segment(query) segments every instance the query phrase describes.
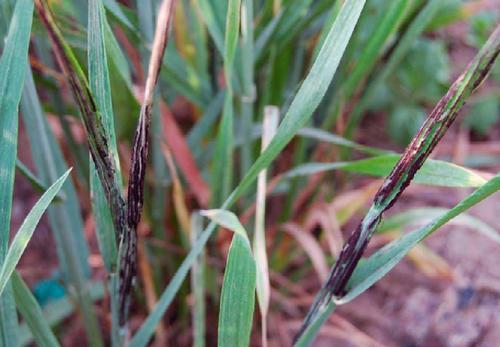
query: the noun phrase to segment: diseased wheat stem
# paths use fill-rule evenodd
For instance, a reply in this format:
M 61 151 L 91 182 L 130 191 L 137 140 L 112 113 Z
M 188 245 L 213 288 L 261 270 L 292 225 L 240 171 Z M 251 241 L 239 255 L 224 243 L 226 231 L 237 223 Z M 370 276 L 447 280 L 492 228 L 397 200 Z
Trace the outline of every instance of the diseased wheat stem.
M 131 290 L 136 269 L 137 236 L 136 231 L 140 218 L 143 204 L 144 188 L 144 180 L 147 163 L 149 144 L 149 137 L 154 89 L 158 79 L 162 61 L 167 43 L 168 31 L 173 11 L 175 0 L 164 0 L 159 10 L 145 88 L 144 99 L 141 108 L 139 121 L 134 138 L 131 165 L 129 175 L 129 183 L 127 201 L 127 213 L 128 233 L 121 238 L 119 251 L 120 263 L 120 286 L 119 290 L 120 310 L 119 316 L 121 325 L 125 325 L 131 294 Z
M 105 193 L 112 214 L 114 226 L 118 233 L 120 243 L 119 300 L 119 320 L 122 327 L 126 322 L 130 295 L 136 267 L 136 228 L 139 221 L 143 200 L 143 193 L 144 179 L 149 141 L 149 128 L 154 88 L 158 79 L 161 63 L 166 46 L 168 29 L 175 0 L 164 0 L 160 8 L 146 84 L 144 98 L 139 123 L 134 140 L 128 194 L 128 204 L 126 205 L 122 193 L 115 163 L 112 157 L 108 142 L 109 136 L 106 131 L 92 95 L 85 75 L 78 64 L 71 49 L 65 42 L 60 31 L 55 22 L 46 0 L 35 0 L 35 5 L 41 20 L 48 32 L 53 44 L 53 49 L 58 62 L 66 77 L 80 109 L 88 140 L 90 151 Z
M 111 154 L 108 142 L 109 137 L 103 124 L 101 116 L 97 110 L 96 103 L 92 95 L 86 78 L 71 50 L 64 41 L 61 33 L 55 22 L 46 0 L 35 0 L 35 5 L 40 18 L 47 30 L 51 39 L 55 55 L 60 66 L 63 71 L 66 78 L 69 83 L 74 96 L 78 104 L 87 135 L 88 143 L 92 158 L 96 166 L 98 175 L 104 189 L 105 195 L 111 211 L 115 228 L 120 235 L 127 227 L 125 212 L 125 202 L 123 198 L 116 166 Z
M 325 306 L 333 299 L 340 298 L 345 294 L 346 286 L 370 239 L 382 218 L 382 214 L 394 204 L 451 125 L 468 96 L 478 87 L 488 74 L 500 51 L 500 26 L 498 26 L 492 34 L 487 42 L 465 70 L 451 86 L 446 94 L 438 103 L 406 149 L 401 158 L 374 197 L 372 205 L 366 215 L 346 243 L 328 277 L 306 317 L 304 322 L 296 338 L 297 340 L 313 320 L 321 307 Z

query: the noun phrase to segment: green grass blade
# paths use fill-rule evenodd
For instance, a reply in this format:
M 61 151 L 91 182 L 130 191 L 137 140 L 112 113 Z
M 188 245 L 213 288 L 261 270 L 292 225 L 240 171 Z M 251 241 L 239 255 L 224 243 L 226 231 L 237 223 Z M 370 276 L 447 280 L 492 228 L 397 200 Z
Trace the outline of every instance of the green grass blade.
M 349 148 L 360 151 L 360 152 L 372 155 L 379 155 L 386 154 L 387 151 L 372 147 L 362 145 L 349 140 L 341 136 L 333 134 L 327 131 L 321 129 L 313 128 L 301 128 L 297 133 L 297 135 L 305 138 L 312 139 L 319 141 L 333 144 Z
M 191 272 L 191 289 L 193 293 L 194 299 L 192 316 L 193 346 L 196 347 L 205 347 L 205 341 L 206 326 L 205 322 L 206 318 L 205 293 L 205 253 L 202 252 L 193 266 Z M 203 229 L 202 218 L 197 212 L 191 215 L 191 244 L 196 243 L 199 234 Z
M 106 50 L 105 33 L 106 28 L 105 23 L 104 9 L 100 0 L 90 0 L 88 10 L 88 65 L 89 85 L 92 93 L 95 97 L 97 107 L 102 117 L 102 122 L 109 137 L 109 148 L 112 156 L 115 162 L 115 167 L 120 168 L 116 144 L 116 137 L 114 127 L 114 121 Z M 96 224 L 96 233 L 104 263 L 108 272 L 114 272 L 116 267 L 117 255 L 116 234 L 110 210 L 94 164 L 91 162 L 90 175 L 91 192 L 92 196 L 92 206 Z M 122 179 L 119 170 L 116 175 Z
M 263 347 L 267 346 L 267 316 L 270 299 L 270 291 L 269 269 L 266 245 L 265 228 L 266 195 L 267 187 L 267 170 L 263 169 L 258 176 L 256 199 L 255 225 L 253 245 L 257 270 L 256 285 L 256 289 L 260 312 L 261 312 L 261 325 L 262 343 Z M 279 109 L 274 106 L 266 106 L 264 109 L 264 115 L 262 137 L 261 151 L 264 151 L 275 134 L 279 120 Z
M 218 131 L 212 180 L 213 202 L 213 206 L 219 206 L 230 191 L 232 182 L 233 160 L 233 132 L 234 114 L 232 81 L 233 73 L 233 66 L 238 42 L 240 22 L 240 12 L 241 0 L 229 0 L 227 9 L 224 54 L 224 70 L 227 89 L 224 105 L 222 118 Z
M 386 231 L 402 229 L 404 227 L 411 225 L 416 225 L 426 223 L 438 218 L 448 212 L 448 209 L 435 207 L 421 207 L 407 210 L 403 212 L 385 219 L 381 223 L 376 233 L 382 233 Z M 495 242 L 500 243 L 500 232 L 478 218 L 472 216 L 467 214 L 462 214 L 449 221 L 449 224 L 460 225 L 477 231 Z
M 59 342 L 50 328 L 37 301 L 26 284 L 18 273 L 14 272 L 12 276 L 12 285 L 17 307 L 32 333 L 37 346 L 44 347 L 56 347 L 60 346 Z
M 218 346 L 223 347 L 243 346 L 248 346 L 252 325 L 255 297 L 255 291 L 256 271 L 254 261 L 248 241 L 238 235 L 234 235 L 231 244 L 227 260 L 222 289 L 218 331 Z
M 18 119 L 18 107 L 21 97 L 24 80 L 28 62 L 28 48 L 32 22 L 33 4 L 31 0 L 18 0 L 16 4 L 10 23 L 2 55 L 0 61 L 0 130 L 2 134 L 0 140 L 0 264 L 3 264 L 6 256 L 9 239 L 10 223 L 16 158 L 17 157 Z M 4 295 L 0 297 L 0 345 L 11 346 L 18 346 L 17 332 L 18 328 L 14 299 L 12 295 L 11 286 L 7 282 L 7 289 Z
M 386 177 L 392 170 L 397 162 L 400 160 L 401 156 L 396 154 L 389 154 L 365 159 L 348 162 L 318 163 L 307 163 L 294 168 L 283 175 L 288 178 L 305 175 L 310 175 L 331 170 L 341 170 L 359 174 L 381 177 Z M 468 169 L 455 164 L 439 160 L 427 160 L 416 174 L 413 182 L 422 184 L 449 187 L 478 187 L 487 181 L 476 173 Z
M 0 270 L 0 295 L 1 295 L 26 247 L 41 217 L 53 199 L 57 194 L 70 173 L 71 169 L 70 169 L 53 184 L 42 196 L 31 210 L 13 239 Z
M 261 170 L 267 167 L 293 137 L 296 133 L 310 118 L 322 99 L 334 75 L 344 51 L 351 36 L 365 2 L 364 0 L 347 0 L 341 10 L 335 23 L 329 33 L 321 50 L 308 75 L 302 84 L 275 136 L 268 148 L 259 156 L 246 175 L 223 205 L 225 209 L 233 204 L 236 200 L 254 181 Z M 163 292 L 155 308 L 150 314 L 131 341 L 130 347 L 145 346 L 154 332 L 155 327 L 172 301 L 188 273 L 191 266 L 215 229 L 215 224 L 211 223 L 201 234 L 197 242 L 193 247 Z
M 226 76 L 226 83 L 229 85 L 231 81 L 230 80 L 232 66 L 234 62 L 240 29 L 240 14 L 241 0 L 229 0 L 228 3 L 226 22 L 224 46 L 224 69 Z
M 224 41 L 223 28 L 219 24 L 216 17 L 216 12 L 213 5 L 211 0 L 198 0 L 198 2 L 200 9 L 208 30 L 217 48 L 221 54 L 224 52 Z
M 311 346 L 315 338 L 321 327 L 331 314 L 336 307 L 335 303 L 332 301 L 327 304 L 327 305 L 320 308 L 317 318 L 312 322 L 299 338 L 293 345 L 293 347 L 306 347 Z
M 254 17 L 253 0 L 242 0 L 241 5 L 241 41 L 240 68 L 242 76 L 242 88 L 240 100 L 241 102 L 241 121 L 240 130 L 242 135 L 243 143 L 241 150 L 241 172 L 245 173 L 248 169 L 253 161 L 252 155 L 251 136 L 251 128 L 253 120 L 254 107 L 254 103 L 256 99 L 256 93 L 254 81 Z
M 103 0 L 103 3 L 107 10 L 109 10 L 113 15 L 115 17 L 123 24 L 128 28 L 134 32 L 136 32 L 136 29 L 122 10 L 119 4 L 116 0 Z
M 219 206 L 230 191 L 232 182 L 233 164 L 233 152 L 234 138 L 233 133 L 234 129 L 233 122 L 233 111 L 232 93 L 228 90 L 225 95 L 222 120 L 219 126 L 215 148 L 211 186 L 212 190 L 212 206 Z
M 71 47 L 67 44 L 56 23 L 46 0 L 35 0 L 35 6 L 42 23 L 47 30 L 52 43 L 52 47 L 61 68 L 70 85 L 74 97 L 78 104 L 86 132 L 90 151 L 94 162 L 110 208 L 115 228 L 119 232 L 127 230 L 127 226 L 125 222 L 125 203 L 121 189 L 121 184 L 116 165 L 112 152 L 109 146 L 109 136 L 103 123 L 102 115 L 97 111 L 96 106 L 97 103 L 91 91 L 86 77 Z
M 100 0 L 90 0 L 88 8 L 88 64 L 89 86 L 96 100 L 96 106 L 102 116 L 102 122 L 109 137 L 109 149 L 115 163 L 116 168 L 120 169 L 116 140 L 109 74 L 107 58 L 108 54 L 107 48 L 107 42 L 113 42 L 114 37 L 106 20 L 103 4 Z M 118 311 L 118 296 L 116 272 L 118 256 L 117 243 L 118 235 L 115 229 L 111 212 L 94 163 L 90 163 L 90 179 L 93 215 L 95 219 L 96 234 L 100 251 L 107 271 L 110 277 L 109 291 L 111 296 L 110 305 L 112 328 L 111 336 L 114 345 L 119 345 L 119 320 L 117 315 Z M 118 169 L 118 178 L 121 182 L 121 173 Z
M 343 304 L 350 301 L 365 291 L 385 275 L 416 245 L 449 221 L 478 203 L 500 190 L 500 174 L 496 176 L 483 185 L 464 199 L 457 205 L 435 220 L 424 227 L 413 232 L 409 233 L 385 246 L 359 265 L 354 272 L 347 288 L 347 294 L 337 301 L 337 304 Z
M 218 224 L 234 232 L 228 255 L 221 295 L 218 330 L 218 346 L 223 347 L 249 346 L 249 339 L 252 326 L 255 299 L 256 277 L 256 266 L 246 231 L 234 214 L 225 210 L 208 210 L 200 212 L 202 215 L 209 218 Z
M 204 113 L 189 132 L 187 136 L 187 141 L 193 152 L 196 157 L 198 153 L 197 148 L 199 152 L 201 142 L 206 134 L 209 133 L 216 121 L 217 117 L 221 111 L 223 107 L 225 98 L 225 91 L 219 91 L 211 103 L 207 107 Z

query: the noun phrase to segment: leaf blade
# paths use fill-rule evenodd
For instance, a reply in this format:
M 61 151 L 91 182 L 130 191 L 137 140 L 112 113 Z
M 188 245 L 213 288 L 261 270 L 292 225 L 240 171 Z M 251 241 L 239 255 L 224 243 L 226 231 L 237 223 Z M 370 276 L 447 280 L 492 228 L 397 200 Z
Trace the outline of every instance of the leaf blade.
M 50 328 L 37 301 L 26 284 L 18 273 L 14 272 L 12 276 L 12 285 L 17 307 L 29 327 L 38 346 L 43 347 L 56 347 L 60 346 L 59 342 Z
M 33 4 L 28 0 L 21 0 L 16 2 L 0 62 L 0 129 L 1 133 L 0 142 L 0 187 L 0 264 L 4 262 L 8 246 L 13 190 L 15 166 L 17 151 L 18 123 L 18 107 L 21 96 L 27 65 L 28 48 L 32 22 Z M 18 345 L 17 333 L 18 327 L 14 301 L 10 285 L 8 285 L 6 293 L 0 297 L 0 341 L 2 345 Z
M 70 173 L 71 169 L 65 172 L 42 196 L 33 207 L 23 222 L 23 223 L 16 234 L 10 246 L 0 270 L 0 295 L 1 295 L 28 243 L 41 217 L 53 199 L 57 194 Z

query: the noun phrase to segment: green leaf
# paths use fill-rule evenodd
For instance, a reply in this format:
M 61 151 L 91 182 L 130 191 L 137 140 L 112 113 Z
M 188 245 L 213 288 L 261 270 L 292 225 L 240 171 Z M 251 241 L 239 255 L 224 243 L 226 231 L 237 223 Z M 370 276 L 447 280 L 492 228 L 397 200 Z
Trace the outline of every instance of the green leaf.
M 97 108 L 101 115 L 103 124 L 109 137 L 109 148 L 117 168 L 120 168 L 116 144 L 116 137 L 114 129 L 114 121 L 109 76 L 106 51 L 105 36 L 106 20 L 104 14 L 104 9 L 100 0 L 89 0 L 88 29 L 88 61 L 89 85 L 97 104 Z M 100 251 L 102 255 L 105 266 L 108 272 L 113 272 L 116 266 L 117 256 L 116 234 L 110 210 L 101 184 L 94 163 L 90 163 L 90 179 L 92 199 L 92 208 L 96 224 L 96 233 Z M 120 170 L 118 176 L 121 181 Z
M 337 304 L 343 304 L 350 301 L 365 291 L 386 274 L 416 245 L 449 221 L 496 192 L 500 189 L 500 174 L 496 176 L 483 185 L 447 212 L 424 227 L 413 232 L 409 233 L 385 246 L 359 265 L 354 272 L 347 289 L 347 294 L 343 297 L 337 300 Z
M 14 9 L 0 62 L 0 163 L 0 264 L 3 264 L 6 256 L 9 239 L 10 223 L 15 167 L 17 155 L 18 121 L 18 108 L 21 97 L 24 80 L 28 63 L 28 48 L 32 22 L 33 6 L 32 0 L 18 0 Z M 18 342 L 17 333 L 17 318 L 14 300 L 12 296 L 11 287 L 7 284 L 6 294 L 0 297 L 0 345 L 9 346 L 17 346 Z
M 222 288 L 221 301 L 218 330 L 218 346 L 223 347 L 243 346 L 248 346 L 252 326 L 255 298 L 256 274 L 255 263 L 247 240 L 235 233 L 229 250 Z
M 103 0 L 104 6 L 123 24 L 128 28 L 134 32 L 136 32 L 136 29 L 131 23 L 127 17 L 122 10 L 120 6 L 116 0 Z
M 319 141 L 325 142 L 357 150 L 363 153 L 374 155 L 379 155 L 388 153 L 387 151 L 372 147 L 362 145 L 349 140 L 341 136 L 333 134 L 327 131 L 321 129 L 313 128 L 301 128 L 296 134 L 302 137 L 312 139 Z
M 193 264 L 191 271 L 191 290 L 193 294 L 194 300 L 192 314 L 192 321 L 193 341 L 192 345 L 195 347 L 205 347 L 206 319 L 205 288 L 206 287 L 205 280 L 205 273 L 206 261 L 205 254 L 203 251 L 199 256 L 195 264 Z M 192 244 L 196 243 L 199 234 L 203 229 L 202 218 L 198 213 L 194 213 L 191 215 L 190 236 L 191 245 Z
M 293 347 L 306 347 L 312 345 L 313 342 L 316 335 L 319 331 L 321 327 L 331 314 L 336 307 L 335 302 L 331 301 L 326 305 L 321 307 L 316 318 L 307 328 L 301 335 L 299 339 L 294 342 Z
M 234 232 L 243 238 L 248 240 L 247 232 L 240 222 L 237 216 L 233 213 L 229 211 L 221 209 L 214 209 L 210 210 L 204 210 L 200 211 L 201 215 L 210 219 L 221 226 L 230 230 Z
M 421 208 L 414 208 L 390 217 L 383 220 L 377 230 L 378 233 L 382 233 L 389 230 L 400 229 L 406 226 L 427 223 L 438 218 L 448 212 L 448 209 L 435 207 L 425 207 Z M 500 243 L 500 232 L 481 220 L 468 214 L 461 214 L 450 221 L 449 224 L 461 225 L 477 231 L 495 242 Z
M 228 89 L 231 89 L 230 84 L 232 75 L 231 71 L 235 56 L 238 42 L 240 23 L 240 12 L 241 0 L 229 0 L 228 3 L 225 32 L 224 61 L 224 69 L 226 76 L 226 81 L 228 85 Z
M 44 347 L 55 347 L 60 346 L 59 342 L 50 328 L 37 301 L 26 284 L 18 273 L 14 272 L 12 276 L 12 285 L 17 307 L 32 333 L 37 346 Z
M 396 154 L 389 154 L 365 159 L 348 162 L 318 163 L 309 163 L 301 165 L 291 170 L 283 175 L 287 178 L 304 175 L 310 175 L 330 170 L 342 170 L 355 173 L 380 177 L 385 177 L 391 172 L 401 156 Z M 477 187 L 485 183 L 486 180 L 469 169 L 448 162 L 437 160 L 427 160 L 419 171 L 415 175 L 414 182 L 422 184 L 449 187 Z
M 105 18 L 104 8 L 101 0 L 90 0 L 88 10 L 88 63 L 89 85 L 91 91 L 95 98 L 97 109 L 102 116 L 102 122 L 108 137 L 108 148 L 118 170 L 117 175 L 120 182 L 121 176 L 116 140 L 109 74 L 107 57 L 106 42 L 114 42 L 114 37 Z M 117 234 L 110 209 L 94 163 L 91 160 L 90 169 L 90 181 L 93 213 L 96 225 L 96 234 L 100 250 L 106 269 L 111 276 L 110 287 L 111 302 L 112 324 L 112 339 L 116 344 L 119 333 L 119 325 L 117 314 L 118 310 L 115 306 L 118 302 L 117 298 L 118 292 L 113 285 L 116 280 L 115 275 L 118 257 L 117 240 Z
M 222 26 L 218 23 L 216 15 L 216 10 L 213 5 L 211 0 L 199 0 L 198 4 L 200 8 L 200 11 L 207 26 L 207 28 L 219 52 L 224 52 L 224 39 L 223 30 Z
M 256 277 L 256 266 L 246 231 L 237 218 L 233 213 L 225 210 L 206 210 L 201 212 L 202 215 L 209 218 L 223 227 L 231 230 L 235 233 L 229 250 L 222 289 L 218 329 L 218 346 L 223 347 L 249 346 L 249 339 L 252 326 L 255 299 Z
M 42 196 L 28 214 L 20 228 L 16 234 L 9 248 L 1 268 L 0 271 L 0 295 L 2 294 L 9 279 L 24 251 L 41 217 L 53 199 L 59 191 L 70 173 L 71 169 L 69 169 L 66 173 L 57 180 Z
M 212 178 L 211 182 L 212 200 L 212 205 L 219 206 L 230 191 L 233 177 L 233 151 L 234 141 L 233 130 L 234 132 L 233 120 L 234 116 L 233 111 L 232 94 L 228 91 L 225 95 L 223 114 L 219 127 L 217 136 L 214 156 Z
M 336 71 L 344 51 L 351 36 L 365 2 L 364 0 L 348 0 L 344 4 L 321 49 L 307 76 L 294 97 L 286 114 L 278 129 L 276 134 L 266 150 L 260 155 L 240 183 L 227 200 L 225 206 L 232 204 L 252 183 L 260 171 L 269 165 L 272 161 L 290 141 L 298 131 L 307 122 L 325 94 Z
M 219 93 L 215 96 L 213 100 L 206 108 L 204 113 L 189 132 L 187 136 L 187 141 L 193 152 L 196 157 L 201 151 L 201 143 L 205 135 L 209 133 L 216 121 L 217 117 L 221 111 L 223 107 L 224 102 L 225 98 L 224 96 L 225 92 L 220 90 Z
M 268 166 L 272 161 L 289 142 L 297 132 L 310 118 L 322 99 L 333 77 L 365 3 L 365 0 L 346 0 L 334 24 L 331 29 L 319 54 L 312 67 L 293 100 L 287 113 L 270 145 L 259 157 L 236 188 L 223 205 L 223 208 L 228 208 L 235 202 L 240 195 L 246 191 L 255 180 L 259 172 Z M 192 265 L 215 229 L 215 224 L 211 223 L 201 234 L 197 242 L 193 247 L 162 294 L 154 309 L 130 341 L 130 347 L 145 346 L 154 332 L 155 327 L 160 320 L 182 284 Z
M 267 170 L 262 170 L 259 174 L 257 183 L 255 221 L 255 225 L 253 243 L 253 249 L 257 269 L 256 286 L 257 297 L 261 316 L 261 333 L 263 346 L 267 346 L 267 323 L 271 289 L 270 288 L 269 269 L 266 242 L 265 227 L 266 198 L 267 184 Z M 266 106 L 264 109 L 264 117 L 262 125 L 262 131 L 261 152 L 264 151 L 275 134 L 279 120 L 279 109 L 274 106 Z

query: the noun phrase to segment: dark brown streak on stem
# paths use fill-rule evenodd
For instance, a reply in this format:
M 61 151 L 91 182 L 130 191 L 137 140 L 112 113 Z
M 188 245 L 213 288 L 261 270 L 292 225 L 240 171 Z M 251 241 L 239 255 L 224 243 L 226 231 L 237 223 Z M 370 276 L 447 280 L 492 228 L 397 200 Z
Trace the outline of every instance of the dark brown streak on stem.
M 102 123 L 102 120 L 97 110 L 96 104 L 84 76 L 78 74 L 71 62 L 65 49 L 61 34 L 55 23 L 49 7 L 45 0 L 35 0 L 35 5 L 40 18 L 47 30 L 53 44 L 53 49 L 58 62 L 66 77 L 70 85 L 81 112 L 83 122 L 87 133 L 88 143 L 92 158 L 96 165 L 97 171 L 113 216 L 113 222 L 116 230 L 120 233 L 127 228 L 125 217 L 125 202 L 122 196 L 116 173 L 116 169 L 115 164 L 111 157 L 108 142 L 108 136 Z
M 500 51 L 500 25 L 491 35 L 487 43 L 465 70 L 452 85 L 444 97 L 439 101 L 409 145 L 393 170 L 374 197 L 372 207 L 345 244 L 327 280 L 320 291 L 296 337 L 300 337 L 305 330 L 312 322 L 321 307 L 329 303 L 332 298 L 340 298 L 345 295 L 346 287 L 371 237 L 382 218 L 382 214 L 394 204 L 454 121 L 465 100 L 481 83 L 485 79 Z
M 154 88 L 157 82 L 167 42 L 169 25 L 171 20 L 175 0 L 164 0 L 161 5 L 158 16 L 146 83 L 143 103 L 141 109 L 139 123 L 134 138 L 132 153 L 127 202 L 127 222 L 129 227 L 128 232 L 122 239 L 120 243 L 120 286 L 119 293 L 120 307 L 119 318 L 121 326 L 125 324 L 133 281 L 136 270 L 136 259 L 137 237 L 136 230 L 140 220 L 144 194 L 144 182 L 149 148 L 150 128 Z

